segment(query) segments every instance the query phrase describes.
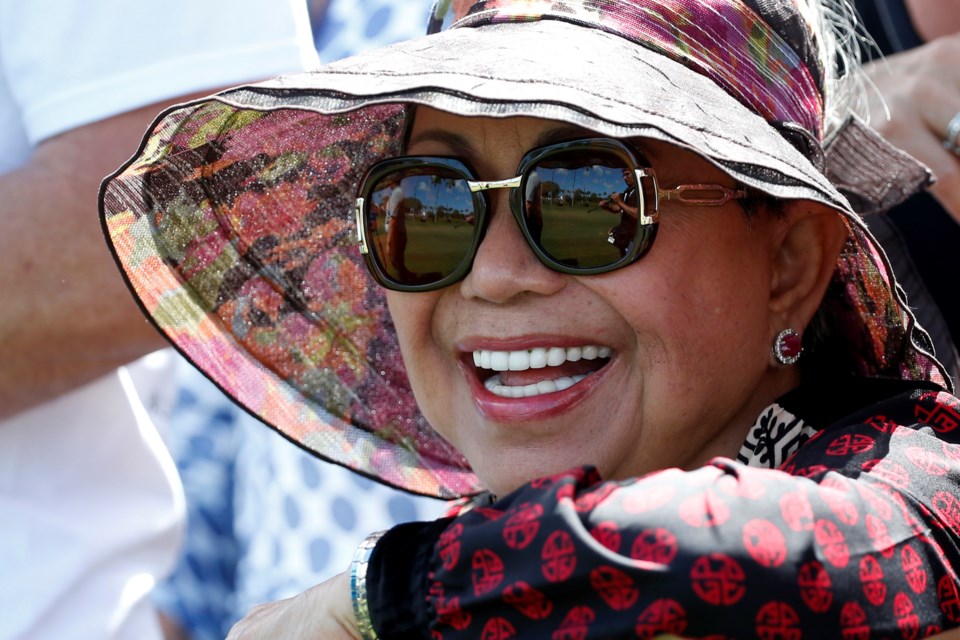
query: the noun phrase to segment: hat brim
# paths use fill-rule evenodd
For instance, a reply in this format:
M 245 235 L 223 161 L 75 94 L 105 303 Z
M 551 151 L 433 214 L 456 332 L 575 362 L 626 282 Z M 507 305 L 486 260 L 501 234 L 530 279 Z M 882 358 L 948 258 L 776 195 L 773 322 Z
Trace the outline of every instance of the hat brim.
M 841 272 L 868 282 L 847 288 L 853 300 L 845 310 L 860 314 L 865 291 L 882 301 L 887 318 L 881 331 L 854 328 L 860 342 L 886 357 L 891 339 L 908 340 L 913 320 L 898 297 L 885 260 L 843 197 L 821 173 L 775 129 L 708 80 L 677 63 L 614 35 L 558 21 L 454 29 L 365 54 L 311 72 L 240 88 L 162 113 L 132 160 L 104 183 L 100 203 L 105 231 L 121 269 L 146 313 L 181 353 L 248 411 L 318 456 L 407 491 L 444 498 L 474 494 L 483 488 L 464 458 L 425 422 L 413 398 L 382 292 L 366 273 L 353 232 L 353 198 L 364 170 L 376 160 L 399 153 L 411 104 L 424 104 L 463 115 L 532 116 L 563 121 L 612 137 L 646 136 L 678 144 L 709 159 L 739 181 L 776 197 L 820 201 L 848 217 L 855 232 Z M 910 362 L 909 375 L 928 376 L 931 364 Z
M 613 34 L 556 20 L 544 20 L 532 23 L 509 23 L 448 30 L 345 59 L 315 70 L 225 92 L 219 98 L 238 106 L 257 109 L 302 108 L 325 113 L 346 112 L 374 104 L 397 103 L 422 104 L 462 115 L 500 117 L 527 116 L 564 121 L 613 137 L 649 137 L 684 146 L 715 162 L 737 180 L 777 197 L 811 199 L 839 208 L 848 208 L 847 201 L 811 162 L 768 123 L 708 79 L 672 59 Z

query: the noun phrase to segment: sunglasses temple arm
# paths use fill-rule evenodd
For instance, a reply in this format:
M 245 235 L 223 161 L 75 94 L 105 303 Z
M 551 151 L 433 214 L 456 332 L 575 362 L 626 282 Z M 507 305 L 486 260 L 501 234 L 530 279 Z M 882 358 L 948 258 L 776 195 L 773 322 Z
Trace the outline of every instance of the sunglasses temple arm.
M 659 222 L 659 209 L 660 199 L 664 193 L 659 188 L 655 172 L 652 168 L 647 167 L 645 168 L 636 168 L 635 173 L 637 187 L 638 209 L 638 223 L 642 225 L 650 225 Z M 644 195 L 644 180 L 650 181 L 652 187 L 650 192 L 652 195 L 652 211 L 647 212 L 647 199 Z
M 365 228 L 363 222 L 365 203 L 364 197 L 358 197 L 355 202 L 355 217 L 357 233 L 357 239 L 361 254 L 365 255 L 369 253 L 369 248 L 366 236 Z

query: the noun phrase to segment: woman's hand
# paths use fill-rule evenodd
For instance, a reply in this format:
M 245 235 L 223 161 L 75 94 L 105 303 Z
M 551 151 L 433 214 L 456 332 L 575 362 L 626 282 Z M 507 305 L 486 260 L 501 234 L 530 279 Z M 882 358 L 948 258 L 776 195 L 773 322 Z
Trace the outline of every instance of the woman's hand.
M 342 573 L 292 598 L 272 603 L 259 605 L 250 610 L 246 617 L 237 623 L 231 630 L 227 640 L 273 640 L 281 637 L 287 640 L 359 640 L 360 636 L 353 611 L 348 573 Z
M 933 41 L 917 48 L 865 66 L 866 71 L 885 101 L 890 113 L 888 119 L 880 100 L 871 100 L 870 124 L 890 142 L 911 154 L 932 169 L 938 179 L 930 191 L 955 219 L 960 223 L 960 156 L 944 148 L 949 123 L 960 109 L 960 33 Z

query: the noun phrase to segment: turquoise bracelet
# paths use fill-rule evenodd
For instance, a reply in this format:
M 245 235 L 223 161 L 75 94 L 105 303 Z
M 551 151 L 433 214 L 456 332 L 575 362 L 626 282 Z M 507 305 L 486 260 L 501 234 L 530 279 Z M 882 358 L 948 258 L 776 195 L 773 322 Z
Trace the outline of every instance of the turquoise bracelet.
M 378 541 L 384 535 L 385 531 L 381 531 L 369 535 L 358 547 L 354 555 L 351 565 L 350 576 L 351 598 L 359 632 L 362 640 L 378 640 L 370 615 L 367 596 L 366 577 L 369 560 Z

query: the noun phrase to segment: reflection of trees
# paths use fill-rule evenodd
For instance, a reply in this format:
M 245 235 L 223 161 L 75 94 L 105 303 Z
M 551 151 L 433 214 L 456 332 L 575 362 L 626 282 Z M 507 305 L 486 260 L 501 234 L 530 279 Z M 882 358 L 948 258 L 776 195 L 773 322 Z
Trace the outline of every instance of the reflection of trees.
M 422 213 L 421 220 L 431 219 L 437 221 L 460 223 L 473 216 L 472 199 L 463 179 L 458 176 L 446 176 L 433 174 L 421 176 L 421 179 L 429 180 L 429 185 L 427 191 L 432 191 L 432 196 L 427 195 L 428 204 L 424 205 L 422 201 L 417 200 L 416 205 Z M 452 200 L 457 206 L 452 206 L 442 202 Z
M 559 185 L 553 181 L 545 181 L 541 183 L 541 197 L 550 199 L 551 201 L 559 195 L 560 189 Z
M 423 206 L 422 202 L 419 198 L 408 196 L 403 201 L 403 205 L 407 212 L 416 212 L 422 210 Z
M 551 181 L 545 181 L 541 183 L 541 196 L 545 202 L 556 205 L 562 202 L 567 205 L 587 205 L 598 202 L 601 199 L 608 196 L 609 194 L 577 187 L 568 189 L 562 188 L 557 182 Z

